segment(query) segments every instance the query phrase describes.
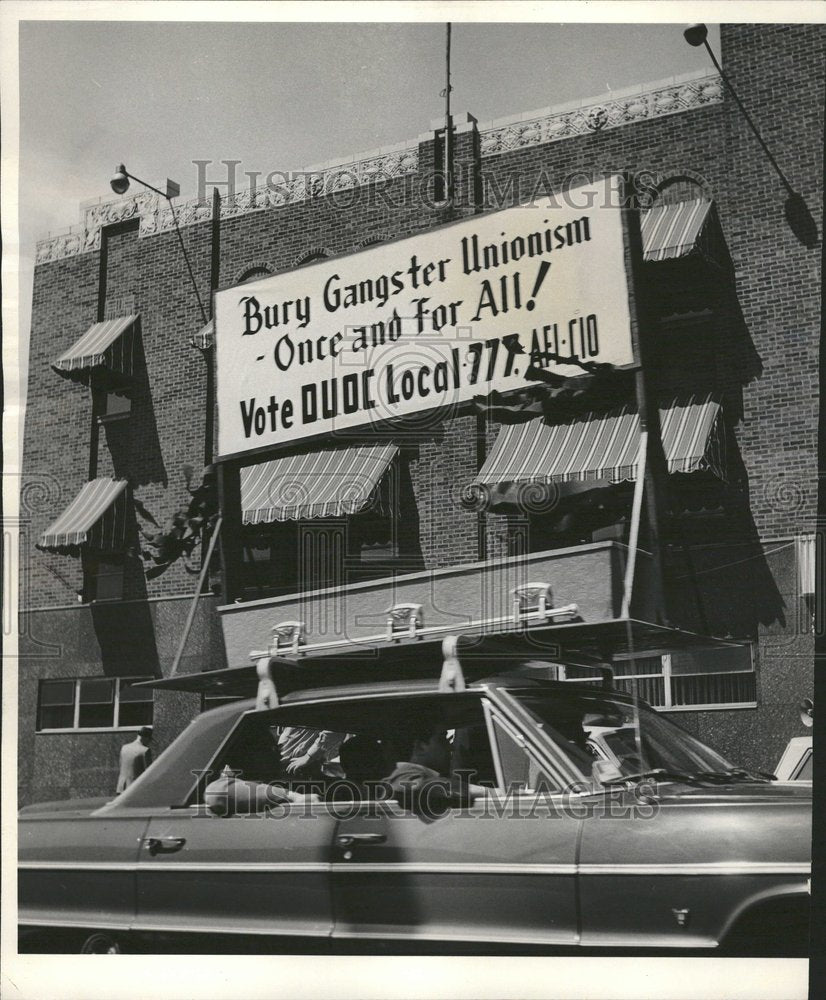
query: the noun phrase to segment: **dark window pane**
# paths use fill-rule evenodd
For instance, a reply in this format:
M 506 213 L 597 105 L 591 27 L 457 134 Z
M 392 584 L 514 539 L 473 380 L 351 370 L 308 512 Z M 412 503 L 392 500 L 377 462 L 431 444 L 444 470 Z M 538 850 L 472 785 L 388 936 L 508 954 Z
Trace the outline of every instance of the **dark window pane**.
M 74 706 L 41 708 L 39 718 L 38 729 L 69 729 L 73 728 L 74 720 Z
M 95 600 L 120 600 L 123 596 L 123 585 L 124 567 L 122 561 L 111 561 L 100 559 L 98 565 L 95 580 Z
M 112 727 L 114 723 L 114 679 L 81 679 L 80 688 L 79 728 L 87 728 Z
M 152 702 L 154 698 L 154 691 L 150 688 L 137 688 L 132 686 L 133 683 L 138 683 L 140 679 L 135 679 L 131 682 L 122 679 L 120 683 L 119 698 L 121 705 L 125 702 Z M 141 678 L 140 681 L 147 680 L 150 678 Z
M 74 726 L 74 712 L 75 680 L 61 680 L 41 682 L 39 694 L 38 729 L 68 729 Z
M 58 706 L 73 705 L 74 701 L 75 685 L 75 680 L 60 680 L 58 681 L 45 681 L 41 683 L 40 690 L 40 702 L 41 706 Z
M 107 393 L 106 400 L 106 416 L 125 416 L 129 414 L 131 410 L 131 400 L 127 396 L 114 393 Z
M 122 727 L 129 726 L 147 726 L 152 724 L 153 720 L 153 711 L 154 707 L 153 702 L 125 702 L 121 701 L 119 708 L 119 714 L 118 725 Z
M 122 726 L 138 726 L 151 725 L 153 720 L 154 698 L 154 691 L 150 689 L 133 687 L 128 681 L 121 679 L 119 683 L 119 715 L 117 725 Z
M 752 672 L 753 666 L 750 644 L 740 646 L 694 651 L 679 651 L 671 653 L 671 671 L 673 675 L 712 674 L 731 672 Z
M 114 701 L 114 680 L 105 678 L 96 678 L 92 679 L 84 679 L 80 681 L 80 698 L 81 706 L 85 705 L 110 703 Z

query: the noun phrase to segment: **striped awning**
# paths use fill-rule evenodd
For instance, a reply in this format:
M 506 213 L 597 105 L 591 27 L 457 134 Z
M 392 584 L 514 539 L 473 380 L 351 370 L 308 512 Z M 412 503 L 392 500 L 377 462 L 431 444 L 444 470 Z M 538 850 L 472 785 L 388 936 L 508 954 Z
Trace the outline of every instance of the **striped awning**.
M 85 484 L 78 495 L 50 527 L 45 531 L 37 545 L 38 549 L 62 552 L 75 550 L 82 546 L 102 552 L 120 552 L 125 546 L 127 519 L 127 481 L 99 478 Z
M 599 414 L 593 412 L 566 422 L 548 425 L 541 418 L 526 423 L 503 426 L 489 456 L 474 481 L 475 485 L 495 485 L 511 482 L 542 483 L 590 482 L 617 483 L 636 480 L 640 439 L 638 414 L 633 406 L 624 406 Z M 707 470 L 725 481 L 724 438 L 719 402 L 709 395 L 674 402 L 659 411 L 663 445 L 669 473 L 685 473 Z
M 704 199 L 698 199 L 673 204 L 657 205 L 641 213 L 640 221 L 644 259 L 648 261 L 659 261 L 682 258 L 697 250 L 700 250 L 701 236 L 711 215 L 712 202 Z
M 798 592 L 800 596 L 814 595 L 816 591 L 816 570 L 818 538 L 820 546 L 824 547 L 824 534 L 814 534 L 797 536 L 795 540 L 796 550 L 796 559 L 798 575 Z
M 65 377 L 76 379 L 84 379 L 92 369 L 102 369 L 118 375 L 131 376 L 134 372 L 137 343 L 137 314 L 107 320 L 93 324 L 81 338 L 51 365 L 54 370 Z
M 201 350 L 206 350 L 214 346 L 214 320 L 211 320 L 195 334 L 190 337 L 190 345 Z
M 247 525 L 307 518 L 334 517 L 355 514 L 367 505 L 398 450 L 393 444 L 324 450 L 275 460 L 241 470 L 241 500 L 243 523 Z

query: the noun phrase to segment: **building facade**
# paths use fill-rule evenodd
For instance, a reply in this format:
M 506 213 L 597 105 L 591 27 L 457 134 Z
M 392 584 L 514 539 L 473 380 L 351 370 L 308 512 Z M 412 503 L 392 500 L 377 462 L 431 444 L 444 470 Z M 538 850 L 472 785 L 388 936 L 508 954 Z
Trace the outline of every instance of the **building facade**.
M 132 688 L 129 681 L 240 665 L 269 643 L 275 626 L 289 642 L 299 621 L 308 644 L 381 634 L 391 608 L 414 604 L 427 625 L 508 615 L 518 586 L 545 582 L 556 606 L 575 603 L 586 623 L 623 618 L 636 468 L 608 476 L 607 439 L 633 424 L 634 385 L 622 374 L 583 369 L 584 379 L 542 383 L 515 405 L 513 399 L 481 398 L 393 429 L 379 442 L 301 441 L 213 469 L 222 412 L 216 410 L 216 327 L 204 325 L 166 205 L 155 194 L 142 192 L 85 207 L 78 231 L 39 244 L 34 284 L 21 511 L 21 565 L 19 792 L 21 802 L 113 793 L 119 747 L 150 722 L 161 750 L 204 705 L 197 695 Z M 635 682 L 644 697 L 738 762 L 770 771 L 799 723 L 797 705 L 812 692 L 821 226 L 785 209 L 786 192 L 719 76 L 707 72 L 481 125 L 469 115 L 453 116 L 453 201 L 442 190 L 444 131 L 439 123 L 413 141 L 240 190 L 222 163 L 200 164 L 205 197 L 178 207 L 181 230 L 203 303 L 217 291 L 396 241 L 552 194 L 593 176 L 623 173 L 639 197 L 641 246 L 635 278 L 648 391 L 659 411 L 667 471 L 661 481 L 657 550 L 651 526 L 641 534 L 630 615 L 736 641 L 737 647 L 689 651 L 652 644 L 614 664 L 620 686 Z M 819 26 L 752 25 L 721 28 L 723 68 L 811 214 L 822 204 L 824 29 Z M 594 454 L 563 469 L 559 455 L 586 433 L 597 440 Z M 311 510 L 312 493 L 319 461 L 334 499 Z M 221 536 L 197 597 L 203 563 L 220 506 Z M 300 496 L 272 499 L 285 474 Z M 657 551 L 663 556 L 664 600 L 657 595 Z

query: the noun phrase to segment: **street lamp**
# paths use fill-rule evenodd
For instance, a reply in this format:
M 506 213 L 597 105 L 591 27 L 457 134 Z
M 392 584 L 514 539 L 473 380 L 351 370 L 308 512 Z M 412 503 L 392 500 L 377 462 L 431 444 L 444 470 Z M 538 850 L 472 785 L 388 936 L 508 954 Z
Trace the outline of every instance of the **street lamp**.
M 817 226 L 801 194 L 795 191 L 783 172 L 728 78 L 724 73 L 708 41 L 708 31 L 705 23 L 689 24 L 683 32 L 686 42 L 693 47 L 704 46 L 714 66 L 728 89 L 784 186 L 788 195 L 784 206 L 786 219 L 795 236 L 807 247 L 814 247 L 818 239 Z
M 167 178 L 165 191 L 161 190 L 129 173 L 123 164 L 119 164 L 114 175 L 110 181 L 111 188 L 118 196 L 123 194 L 129 189 L 131 179 L 166 199 L 168 203 L 181 250 L 186 263 L 190 279 L 204 325 L 209 322 L 203 303 L 200 296 L 191 265 L 181 233 L 172 199 L 180 194 L 180 185 Z

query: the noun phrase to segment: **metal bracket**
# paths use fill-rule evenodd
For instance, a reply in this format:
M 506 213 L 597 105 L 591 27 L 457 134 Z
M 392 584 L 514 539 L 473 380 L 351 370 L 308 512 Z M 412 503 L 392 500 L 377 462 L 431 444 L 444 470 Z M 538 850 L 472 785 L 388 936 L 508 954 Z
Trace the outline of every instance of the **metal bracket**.
M 512 588 L 514 623 L 518 624 L 526 619 L 535 618 L 543 620 L 547 618 L 547 612 L 552 606 L 552 596 L 550 584 L 543 582 L 532 582 Z
M 264 655 L 256 662 L 256 671 L 259 679 L 256 697 L 256 711 L 278 708 L 279 701 L 275 684 L 270 668 L 270 655 Z
M 423 609 L 421 604 L 413 603 L 400 603 L 386 609 L 387 619 L 387 638 L 391 640 L 404 635 L 415 638 L 420 629 L 424 627 Z
M 304 622 L 296 620 L 280 622 L 271 629 L 271 635 L 270 654 L 276 656 L 288 652 L 294 655 L 298 654 L 300 646 L 305 645 L 305 637 L 306 627 Z
M 460 661 L 458 657 L 458 636 L 451 635 L 445 637 L 442 642 L 443 666 L 439 682 L 439 692 L 454 692 L 466 690 L 466 684 Z

